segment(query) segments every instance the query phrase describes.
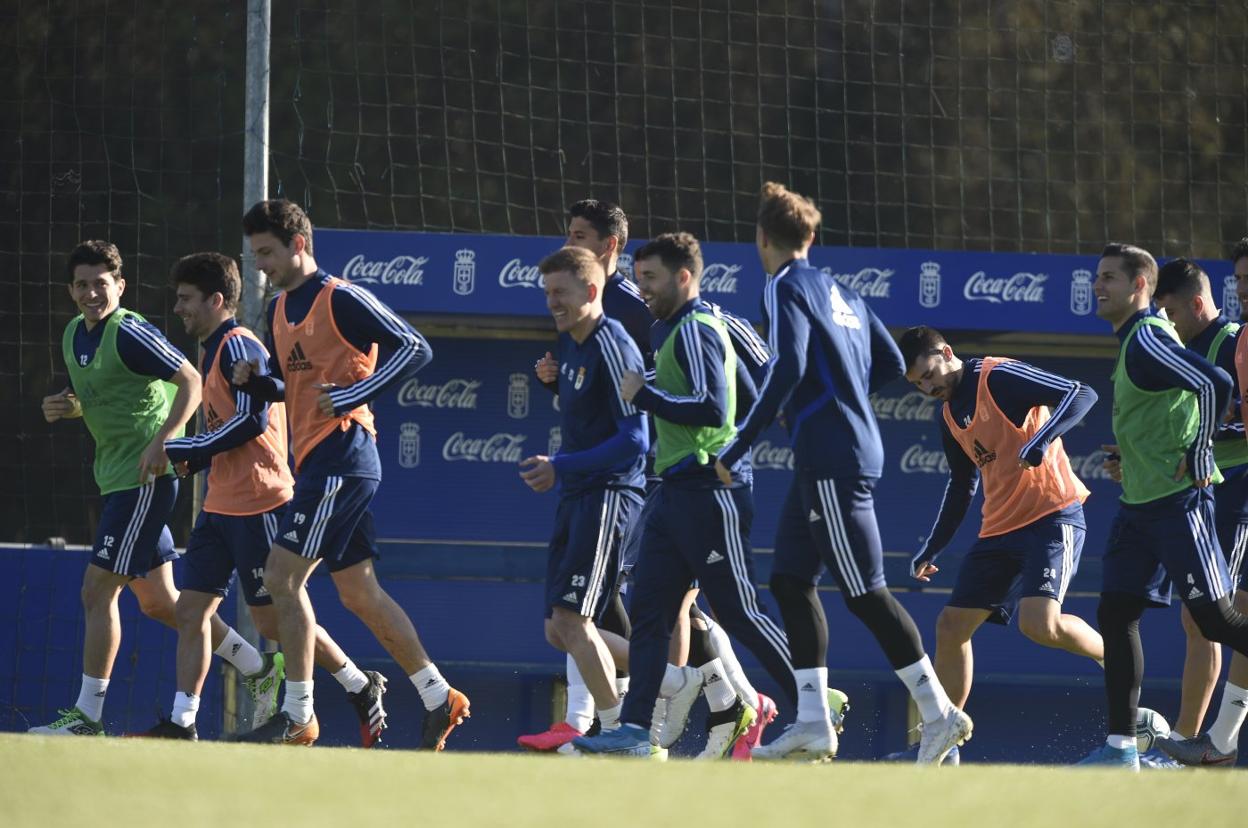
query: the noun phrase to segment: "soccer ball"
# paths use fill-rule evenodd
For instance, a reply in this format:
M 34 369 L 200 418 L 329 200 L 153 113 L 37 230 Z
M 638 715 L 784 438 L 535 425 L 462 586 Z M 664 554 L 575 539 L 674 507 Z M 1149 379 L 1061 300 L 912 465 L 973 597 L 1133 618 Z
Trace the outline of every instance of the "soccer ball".
M 1159 738 L 1169 736 L 1171 731 L 1168 723 L 1162 715 L 1151 709 L 1139 707 L 1137 712 L 1136 725 L 1136 733 L 1137 745 L 1139 753 L 1145 753 L 1152 749 Z

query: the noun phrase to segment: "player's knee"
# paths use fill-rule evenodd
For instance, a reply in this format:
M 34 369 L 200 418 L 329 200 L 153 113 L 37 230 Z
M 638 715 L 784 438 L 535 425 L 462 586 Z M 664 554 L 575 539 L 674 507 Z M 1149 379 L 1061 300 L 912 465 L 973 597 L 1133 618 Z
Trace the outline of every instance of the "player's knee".
M 788 574 L 773 572 L 769 582 L 769 589 L 778 603 L 789 603 L 805 601 L 807 597 L 807 592 L 813 591 L 813 587 L 808 583 Z
M 141 612 L 148 617 L 171 627 L 177 627 L 176 604 L 166 595 L 162 593 L 136 595 Z
M 566 646 L 557 626 L 552 618 L 546 620 L 544 626 L 545 637 L 548 643 L 557 650 L 562 652 L 566 652 Z
M 946 607 L 938 615 L 936 622 L 936 635 L 938 642 L 962 643 L 970 639 L 972 630 L 956 610 Z
M 1046 646 L 1055 646 L 1061 636 L 1058 628 L 1057 619 L 1041 614 L 1025 614 L 1019 616 L 1019 627 L 1023 635 L 1034 642 Z
M 364 584 L 339 584 L 339 596 L 343 606 L 358 617 L 368 617 L 380 604 L 381 594 L 379 590 L 371 587 L 374 585 Z

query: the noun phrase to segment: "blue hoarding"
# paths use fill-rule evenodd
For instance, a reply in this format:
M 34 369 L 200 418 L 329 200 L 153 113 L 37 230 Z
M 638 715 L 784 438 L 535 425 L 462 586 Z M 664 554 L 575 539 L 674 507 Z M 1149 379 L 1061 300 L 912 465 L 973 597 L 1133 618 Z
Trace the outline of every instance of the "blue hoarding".
M 544 341 L 434 338 L 434 360 L 423 371 L 376 401 L 379 445 L 385 476 L 374 504 L 379 536 L 392 539 L 543 543 L 549 536 L 556 498 L 554 494 L 535 495 L 519 480 L 517 463 L 527 456 L 557 452 L 561 439 L 555 397 L 536 380 L 531 366 L 552 344 Z M 929 530 L 943 496 L 946 469 L 937 426 L 939 404 L 899 380 L 872 397 L 886 447 L 887 467 L 876 494 L 885 549 L 910 553 Z M 1113 363 L 1103 359 L 1036 358 L 1035 365 L 1088 382 L 1102 397 L 1084 423 L 1065 439 L 1076 470 L 1094 493 L 1088 505 L 1088 552 L 1099 556 L 1119 491 L 1100 469 L 1100 444 L 1111 442 L 1109 373 Z M 756 515 L 752 537 L 755 546 L 772 547 L 777 518 L 791 476 L 792 456 L 787 436 L 777 425 L 766 431 L 754 449 Z M 950 551 L 963 552 L 972 541 L 979 524 L 977 503 Z M 542 306 L 537 296 L 528 293 L 530 303 Z
M 842 283 L 862 293 L 885 323 L 893 327 L 927 323 L 950 329 L 1105 335 L 1109 331 L 1095 315 L 1091 287 L 1096 256 L 929 251 L 906 249 L 816 247 L 811 252 L 812 263 L 831 272 Z M 559 238 L 322 229 L 315 232 L 317 260 L 329 271 L 367 287 L 400 312 L 523 316 L 545 314 L 537 263 L 564 242 Z M 753 244 L 705 242 L 703 293 L 730 311 L 757 321 L 764 278 Z M 1231 319 L 1240 316 L 1230 263 L 1211 261 L 1203 263 L 1215 283 L 1215 296 Z M 625 271 L 632 265 L 628 254 L 620 262 Z M 641 245 L 640 239 L 627 246 L 630 252 Z

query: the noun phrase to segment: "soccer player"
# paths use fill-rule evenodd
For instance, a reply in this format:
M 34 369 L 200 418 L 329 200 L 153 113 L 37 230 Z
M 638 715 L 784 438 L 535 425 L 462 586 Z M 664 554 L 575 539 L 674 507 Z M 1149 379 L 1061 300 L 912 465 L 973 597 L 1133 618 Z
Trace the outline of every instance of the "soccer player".
M 991 357 L 962 361 L 937 330 L 921 325 L 904 332 L 899 343 L 907 378 L 923 393 L 943 401 L 940 433 L 950 475 L 932 532 L 911 561 L 911 576 L 926 583 L 940 570 L 934 563 L 962 522 L 982 478 L 984 489 L 983 517 L 978 541 L 963 560 L 949 602 L 937 618 L 935 669 L 954 706 L 965 708 L 973 677 L 972 636 L 985 621 L 1007 625 L 1017 613 L 1020 631 L 1034 642 L 1100 661 L 1104 657 L 1101 636 L 1079 617 L 1061 612 L 1066 590 L 1079 564 L 1086 528 L 1082 504 L 1089 492 L 1071 469 L 1061 436 L 1081 422 L 1098 398 L 1088 385 L 1047 372 L 1021 361 Z
M 792 440 L 796 471 L 781 517 L 770 584 L 785 623 L 799 692 L 797 721 L 773 742 L 754 751 L 755 758 L 778 758 L 797 752 L 834 755 L 837 744 L 826 696 L 828 627 L 815 586 L 824 564 L 834 573 L 850 611 L 865 623 L 915 700 L 924 723 L 918 762 L 938 764 L 951 749 L 971 736 L 972 720 L 949 700 L 925 653 L 914 621 L 886 588 L 883 555 L 871 492 L 883 469 L 883 446 L 868 394 L 905 373 L 901 354 L 885 327 L 860 297 L 808 263 L 807 255 L 822 215 L 809 200 L 772 181 L 763 185 L 755 240 L 764 269 L 772 275 L 763 293 L 773 364 L 760 396 L 734 441 L 720 451 L 718 470 L 722 479 L 781 410 Z
M 426 340 L 369 292 L 326 273 L 314 261 L 311 221 L 299 206 L 284 199 L 256 203 L 243 218 L 243 228 L 260 269 L 281 292 L 268 307 L 269 376 L 260 375 L 258 360 L 235 361 L 233 381 L 257 399 L 285 401 L 295 467 L 294 492 L 265 565 L 264 585 L 274 600 L 288 678 L 281 712 L 242 740 L 307 745 L 320 734 L 314 711 L 312 670 L 316 623 L 305 586 L 313 568 L 324 558 L 343 604 L 359 618 L 411 679 L 426 709 L 421 740 L 422 749 L 442 750 L 449 732 L 471 714 L 467 696 L 449 686 L 427 654 L 409 617 L 379 584 L 372 564 L 377 552 L 370 504 L 382 474 L 369 402 L 431 360 L 431 350 Z
M 1248 236 L 1238 242 L 1232 251 L 1231 258 L 1236 284 L 1236 293 L 1240 303 L 1241 314 L 1241 320 L 1248 320 Z
M 92 240 L 77 245 L 68 258 L 69 293 L 80 313 L 65 327 L 63 351 L 71 386 L 44 399 L 41 406 L 47 422 L 83 417 L 96 446 L 94 475 L 104 503 L 82 589 L 85 623 L 82 681 L 78 701 L 55 721 L 30 732 L 52 735 L 103 735 L 102 711 L 121 637 L 118 598 L 123 587 L 130 586 L 144 614 L 174 628 L 177 594 L 168 562 L 176 556 L 166 522 L 173 509 L 178 488 L 163 442 L 180 433 L 201 399 L 200 375 L 158 330 L 137 314 L 119 306 L 126 285 L 119 250 L 108 241 Z M 281 666 L 266 665 L 253 647 L 215 615 L 211 616 L 211 641 L 215 650 L 250 679 L 249 688 L 255 695 L 262 686 L 275 695 Z
M 563 444 L 556 457 L 534 456 L 521 461 L 521 479 L 537 493 L 559 486 L 560 496 L 548 557 L 546 583 L 546 638 L 554 647 L 569 654 L 592 695 L 602 729 L 617 727 L 621 706 L 615 682 L 616 665 L 596 626 L 615 591 L 622 542 L 629 536 L 643 503 L 645 458 L 650 441 L 644 415 L 620 394 L 623 372 L 643 370 L 642 356 L 620 323 L 603 315 L 602 303 L 605 274 L 599 261 L 583 248 L 565 247 L 540 262 L 547 304 L 558 329 L 557 359 L 559 364 L 558 394 Z M 584 731 L 568 734 L 568 740 Z
M 656 378 L 652 385 L 636 372 L 626 373 L 622 384 L 624 398 L 654 415 L 659 439 L 655 467 L 661 481 L 645 519 L 632 608 L 634 625 L 630 647 L 633 687 L 624 700 L 620 727 L 593 737 L 579 737 L 572 743 L 586 752 L 645 756 L 650 753 L 650 727 L 657 696 L 671 694 L 663 681 L 671 631 L 691 581 L 696 578 L 726 630 L 752 651 L 794 700 L 796 696 L 786 642 L 778 625 L 769 617 L 754 589 L 748 537 L 753 501 L 737 467 L 728 485 L 717 480 L 713 458 L 735 433 L 736 359 L 725 325 L 698 298 L 703 259 L 697 241 L 687 233 L 662 234 L 636 252 L 636 272 L 642 293 L 657 320 L 652 335 L 656 350 Z M 740 703 L 711 717 L 732 720 L 732 743 L 754 723 L 755 710 Z
M 1214 461 L 1213 436 L 1233 386 L 1226 373 L 1180 343 L 1172 326 L 1150 308 L 1158 274 L 1155 259 L 1144 249 L 1128 244 L 1109 244 L 1103 250 L 1093 288 L 1097 315 L 1112 326 L 1121 342 L 1114 374 L 1113 428 L 1116 445 L 1105 447 L 1111 454 L 1106 470 L 1122 480 L 1121 502 L 1104 558 L 1102 592 L 1097 615 L 1104 642 L 1108 730 L 1106 742 L 1082 760 L 1081 764 L 1112 765 L 1139 771 L 1135 734 L 1136 716 L 1143 668 L 1139 621 L 1148 606 L 1168 606 L 1172 583 L 1204 637 L 1227 644 L 1242 654 L 1248 651 L 1248 620 L 1232 608 L 1227 567 L 1217 539 L 1212 485 L 1223 480 Z
M 273 603 L 263 585 L 264 564 L 294 485 L 288 465 L 285 405 L 259 401 L 231 384 L 234 362 L 256 360 L 261 372 L 266 372 L 269 355 L 257 337 L 234 318 L 242 286 L 235 260 L 219 253 L 196 253 L 178 260 L 171 275 L 177 299 L 173 312 L 182 319 L 187 332 L 202 344 L 199 371 L 203 379 L 204 434 L 166 441 L 167 454 L 183 476 L 209 468 L 206 497 L 187 545 L 184 581 L 175 607 L 179 634 L 177 656 L 178 687 L 171 715 L 143 735 L 179 739 L 197 739 L 195 721 L 209 660 L 207 628 L 236 570 L 244 599 L 260 634 L 273 641 L 281 640 Z M 378 672 L 361 672 L 319 625 L 316 629 L 316 662 L 331 672 L 347 692 L 361 721 L 361 745 L 369 748 L 379 740 L 386 721 L 381 699 L 386 681 Z M 262 724 L 275 710 L 256 711 L 256 724 Z M 266 661 L 283 658 L 280 653 L 263 655 Z
M 1158 748 L 1185 764 L 1230 767 L 1237 757 L 1237 740 L 1248 699 L 1248 659 L 1234 653 L 1216 721 L 1209 731 L 1201 735 L 1201 726 L 1221 671 L 1221 646 L 1204 639 L 1185 606 L 1181 610 L 1187 644 L 1180 711 L 1168 738 L 1159 740 Z M 1160 268 L 1153 299 L 1159 309 L 1164 310 L 1180 340 L 1193 351 L 1235 378 L 1237 350 L 1244 350 L 1239 323 L 1227 319 L 1216 307 L 1209 276 L 1193 261 L 1179 257 Z M 1242 613 L 1248 610 L 1248 593 L 1245 589 L 1243 561 L 1248 542 L 1248 447 L 1242 421 L 1242 391 L 1236 382 L 1229 418 L 1221 423 L 1214 435 L 1213 454 L 1224 481 L 1214 487 L 1216 531 L 1220 547 L 1226 556 L 1236 609 Z

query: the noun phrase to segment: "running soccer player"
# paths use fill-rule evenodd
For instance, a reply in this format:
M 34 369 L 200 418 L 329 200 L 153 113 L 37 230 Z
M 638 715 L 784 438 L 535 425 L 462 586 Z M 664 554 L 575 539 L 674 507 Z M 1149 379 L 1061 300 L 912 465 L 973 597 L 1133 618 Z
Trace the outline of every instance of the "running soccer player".
M 201 345 L 199 371 L 203 379 L 204 434 L 168 440 L 164 446 L 176 470 L 184 476 L 209 468 L 206 497 L 187 545 L 183 587 L 175 606 L 178 625 L 177 690 L 171 714 L 142 736 L 196 740 L 195 720 L 209 663 L 208 628 L 236 570 L 244 599 L 261 636 L 280 641 L 276 613 L 263 583 L 264 564 L 294 485 L 288 465 L 285 405 L 258 401 L 231 383 L 234 362 L 256 360 L 261 372 L 267 371 L 268 354 L 258 338 L 234 318 L 242 286 L 235 260 L 218 253 L 196 253 L 177 261 L 171 278 L 177 297 L 174 312 Z M 361 672 L 320 626 L 316 627 L 316 660 L 345 688 L 361 722 L 361 744 L 367 748 L 379 741 L 386 714 L 381 701 L 386 679 L 377 672 Z M 256 711 L 256 726 L 275 713 L 276 691 L 269 709 Z M 282 654 L 264 654 L 265 660 L 282 659 Z
M 163 445 L 166 439 L 179 435 L 201 399 L 200 375 L 154 326 L 119 304 L 126 285 L 119 250 L 109 242 L 96 240 L 80 243 L 68 257 L 69 292 L 80 312 L 65 328 L 62 345 L 71 386 L 44 399 L 41 406 L 47 422 L 82 417 L 95 443 L 94 476 L 103 498 L 101 517 L 81 593 L 85 614 L 82 681 L 77 702 L 48 725 L 32 728 L 30 732 L 51 735 L 103 735 L 102 711 L 121 637 L 118 601 L 122 588 L 129 585 L 145 615 L 174 628 L 177 596 L 169 563 L 176 555 L 166 522 L 174 507 L 178 486 Z M 212 647 L 245 675 L 259 706 L 269 704 L 280 680 L 280 665 L 266 664 L 255 649 L 215 615 L 210 616 Z
M 1209 640 L 1229 644 L 1240 654 L 1248 652 L 1248 620 L 1232 608 L 1227 567 L 1217 539 L 1212 485 L 1223 480 L 1214 460 L 1213 436 L 1231 395 L 1232 383 L 1226 373 L 1180 343 L 1172 325 L 1150 308 L 1158 274 L 1156 262 L 1146 250 L 1127 244 L 1108 244 L 1102 252 L 1093 288 L 1097 315 L 1112 326 L 1121 342 L 1114 374 L 1113 428 L 1116 445 L 1104 447 L 1111 453 L 1106 469 L 1122 483 L 1121 501 L 1104 558 L 1102 591 L 1097 617 L 1104 641 L 1108 734 L 1105 742 L 1080 763 L 1140 769 L 1134 729 L 1143 669 L 1139 621 L 1148 606 L 1168 606 L 1172 583 L 1202 634 Z
M 269 376 L 260 375 L 258 360 L 234 362 L 233 382 L 258 400 L 285 401 L 295 467 L 294 492 L 265 565 L 264 584 L 273 599 L 286 661 L 287 682 L 282 711 L 242 740 L 310 745 L 320 733 L 314 709 L 312 669 L 316 623 L 305 586 L 313 568 L 324 558 L 343 604 L 361 620 L 414 683 L 426 710 L 420 747 L 441 751 L 451 730 L 470 714 L 468 697 L 449 686 L 428 656 L 409 617 L 378 583 L 373 564 L 377 551 L 370 503 L 382 477 L 370 401 L 430 361 L 432 352 L 426 340 L 368 291 L 321 271 L 313 257 L 311 221 L 299 206 L 285 199 L 256 203 L 243 218 L 243 228 L 259 267 L 281 292 L 268 307 Z
M 541 494 L 559 485 L 560 498 L 548 555 L 546 583 L 547 617 L 545 627 L 547 641 L 573 659 L 594 700 L 601 729 L 618 727 L 620 701 L 615 683 L 616 663 L 596 628 L 615 589 L 623 541 L 630 536 L 643 503 L 645 459 L 650 440 L 644 415 L 620 395 L 623 372 L 643 370 L 642 356 L 620 323 L 603 315 L 602 302 L 605 274 L 599 261 L 583 248 L 565 247 L 540 262 L 548 308 L 558 328 L 559 406 L 563 444 L 556 457 L 534 456 L 522 460 L 520 476 L 531 489 Z
M 978 540 L 961 564 L 951 597 L 936 621 L 936 673 L 954 705 L 965 709 L 973 678 L 972 635 L 985 622 L 1007 625 L 1017 613 L 1020 632 L 1035 642 L 1099 661 L 1104 657 L 1102 637 L 1079 617 L 1061 612 L 1066 590 L 1080 562 L 1086 527 L 1082 505 L 1089 492 L 1072 471 L 1061 437 L 1081 422 L 1098 398 L 1090 387 L 1020 361 L 990 357 L 961 361 L 938 330 L 923 325 L 905 331 L 899 342 L 907 379 L 925 394 L 943 401 L 940 434 L 950 474 L 933 531 L 911 560 L 911 575 L 926 583 L 940 570 L 934 563 L 961 524 L 982 478 L 984 489 L 983 517 Z
M 1204 639 L 1185 606 L 1180 610 L 1187 643 L 1180 710 L 1169 737 L 1158 741 L 1158 748 L 1183 764 L 1228 767 L 1236 762 L 1238 733 L 1243 723 L 1248 696 L 1248 659 L 1234 652 L 1216 721 L 1209 731 L 1202 734 L 1200 728 L 1221 672 L 1221 646 Z M 1209 277 L 1195 262 L 1179 257 L 1160 268 L 1153 298 L 1158 308 L 1164 311 L 1182 343 L 1235 378 L 1237 353 L 1245 350 L 1240 324 L 1225 317 L 1216 306 Z M 1214 436 L 1213 454 L 1224 481 L 1214 487 L 1216 533 L 1227 562 L 1236 610 L 1248 612 L 1248 593 L 1245 589 L 1243 559 L 1248 543 L 1248 443 L 1244 433 L 1240 384 L 1233 388 L 1230 416 L 1220 424 Z
M 924 723 L 918 762 L 938 764 L 952 748 L 971 737 L 972 721 L 949 700 L 925 652 L 914 621 L 886 588 L 883 555 L 871 492 L 883 469 L 883 446 L 868 394 L 905 373 L 900 352 L 882 323 L 856 293 L 837 284 L 833 277 L 811 266 L 806 258 L 822 215 L 809 200 L 771 181 L 762 187 L 756 241 L 762 265 L 771 276 L 763 297 L 774 364 L 757 401 L 735 439 L 720 452 L 718 470 L 722 480 L 781 410 L 792 440 L 796 471 L 781 517 L 770 584 L 785 622 L 799 693 L 797 721 L 773 742 L 752 752 L 756 758 L 779 758 L 798 752 L 834 756 L 837 745 L 827 700 L 827 623 L 815 587 L 824 564 L 835 575 L 849 610 L 866 624 L 915 701 Z
M 633 599 L 634 629 L 629 651 L 633 675 L 632 690 L 624 699 L 619 729 L 573 740 L 585 752 L 644 756 L 650 754 L 650 728 L 656 697 L 670 694 L 663 684 L 671 631 L 691 581 L 696 578 L 726 630 L 751 650 L 794 700 L 797 696 L 783 632 L 769 616 L 754 590 L 748 534 L 752 516 L 752 500 L 737 463 L 729 485 L 719 482 L 713 468 L 713 457 L 735 435 L 736 359 L 725 325 L 698 298 L 703 259 L 697 241 L 687 233 L 663 234 L 638 250 L 635 259 L 639 286 L 658 322 L 652 332 L 656 351 L 656 380 L 651 386 L 638 372 L 626 373 L 621 387 L 625 399 L 654 414 L 659 439 L 655 467 L 661 481 L 646 515 Z M 754 709 L 739 702 L 722 716 L 733 720 L 731 744 L 754 723 Z

